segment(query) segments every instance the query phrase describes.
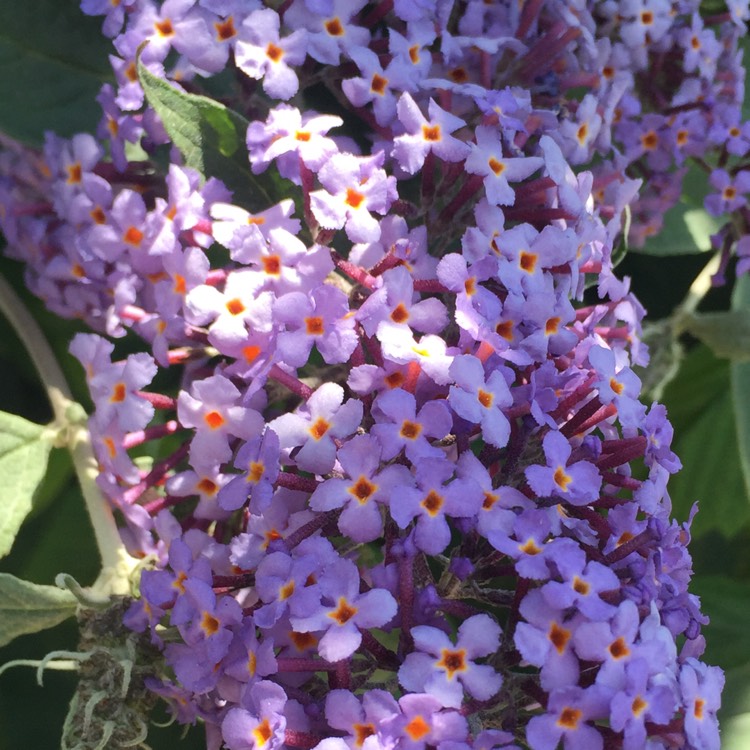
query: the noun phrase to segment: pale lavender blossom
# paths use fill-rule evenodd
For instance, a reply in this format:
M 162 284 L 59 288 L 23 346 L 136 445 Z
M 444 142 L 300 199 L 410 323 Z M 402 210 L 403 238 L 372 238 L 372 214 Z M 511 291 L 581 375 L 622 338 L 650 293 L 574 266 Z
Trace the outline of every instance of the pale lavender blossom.
M 493 654 L 499 648 L 501 628 L 488 614 L 478 614 L 464 621 L 459 627 L 455 645 L 446 633 L 433 627 L 422 625 L 412 628 L 411 632 L 416 650 L 408 654 L 398 673 L 399 681 L 404 688 L 412 692 L 425 692 L 434 697 L 445 707 L 460 708 L 465 691 L 477 700 L 489 700 L 502 686 L 502 677 L 489 665 L 478 664 L 473 660 Z
M 285 37 L 280 37 L 280 20 L 277 12 L 269 8 L 253 11 L 243 22 L 240 31 L 240 37 L 235 46 L 235 60 L 239 69 L 252 78 L 261 79 L 264 91 L 270 96 L 285 100 L 289 99 L 297 92 L 299 85 L 298 77 L 292 66 L 300 65 L 305 59 L 307 52 L 307 42 L 306 33 L 301 29 Z
M 428 153 L 432 152 L 445 162 L 461 162 L 470 152 L 469 146 L 464 142 L 449 135 L 465 125 L 464 121 L 441 108 L 431 99 L 428 106 L 429 121 L 423 114 L 418 105 L 407 91 L 401 95 L 397 105 L 398 118 L 406 130 L 406 134 L 395 137 L 392 155 L 407 173 L 414 174 L 421 168 Z

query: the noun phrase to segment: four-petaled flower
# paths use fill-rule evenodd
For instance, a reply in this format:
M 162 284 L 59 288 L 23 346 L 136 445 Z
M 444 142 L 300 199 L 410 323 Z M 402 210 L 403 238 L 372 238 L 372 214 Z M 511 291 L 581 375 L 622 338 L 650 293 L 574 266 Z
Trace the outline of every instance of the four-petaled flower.
M 486 614 L 478 614 L 464 621 L 458 629 L 458 636 L 455 646 L 446 633 L 431 626 L 418 626 L 411 629 L 416 651 L 408 654 L 398 674 L 400 684 L 406 689 L 413 692 L 425 692 L 437 699 L 442 706 L 459 708 L 463 698 L 464 690 L 479 701 L 488 700 L 501 688 L 502 678 L 490 665 L 476 664 L 474 660 L 494 653 L 499 647 L 501 630 L 499 625 Z

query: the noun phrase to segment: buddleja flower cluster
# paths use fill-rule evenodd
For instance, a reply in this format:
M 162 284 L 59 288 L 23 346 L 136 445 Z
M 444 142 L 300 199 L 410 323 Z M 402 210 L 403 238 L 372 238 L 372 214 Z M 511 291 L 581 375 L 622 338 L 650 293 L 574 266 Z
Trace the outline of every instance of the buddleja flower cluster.
M 117 84 L 102 88 L 99 137 L 48 138 L 43 155 L 5 149 L 2 226 L 12 254 L 27 263 L 29 285 L 54 310 L 116 337 L 134 331 L 151 349 L 118 360 L 108 338 L 80 334 L 70 348 L 84 366 L 96 409 L 91 420 L 103 491 L 117 510 L 129 551 L 149 562 L 126 623 L 164 649 L 165 671 L 150 683 L 184 723 L 205 721 L 208 747 L 235 750 L 291 748 L 388 750 L 526 748 L 717 748 L 721 671 L 703 663 L 700 603 L 690 592 L 689 524 L 671 521 L 667 478 L 679 468 L 664 407 L 640 403 L 640 381 L 630 366 L 648 362 L 639 334 L 643 309 L 612 269 L 629 207 L 634 242 L 654 233 L 666 208 L 677 198 L 685 160 L 720 151 L 709 206 L 733 212 L 747 187 L 746 170 L 726 171 L 727 155 L 748 156 L 748 126 L 740 117 L 743 74 L 737 52 L 748 3 L 732 0 L 722 16 L 704 16 L 695 0 L 488 3 L 477 0 L 296 0 L 264 4 L 257 0 L 82 0 L 83 12 L 104 15 Z M 204 180 L 172 149 L 168 174 L 162 179 L 148 157 L 169 147 L 167 131 L 145 100 L 136 69 L 138 53 L 146 69 L 194 93 L 220 72 L 235 85 L 231 105 L 248 117 L 247 150 L 252 173 L 290 196 L 256 211 L 235 202 L 218 174 Z

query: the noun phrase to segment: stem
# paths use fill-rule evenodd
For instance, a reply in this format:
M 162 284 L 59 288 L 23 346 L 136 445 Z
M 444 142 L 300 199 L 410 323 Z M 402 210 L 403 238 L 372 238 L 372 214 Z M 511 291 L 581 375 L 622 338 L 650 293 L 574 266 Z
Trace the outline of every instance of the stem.
M 705 296 L 712 288 L 711 279 L 720 266 L 721 258 L 720 252 L 717 252 L 700 272 L 691 285 L 685 298 L 675 311 L 675 319 L 678 328 L 682 316 L 695 313 L 700 303 Z
M 56 420 L 63 423 L 67 420 L 65 412 L 68 403 L 72 401 L 72 395 L 61 369 L 55 358 L 38 325 L 14 290 L 4 278 L 0 275 L 0 309 L 23 343 L 38 373 L 47 392 Z
M 66 438 L 65 443 L 69 450 L 95 536 L 103 567 L 92 589 L 104 595 L 130 593 L 130 574 L 135 562 L 128 554 L 122 542 L 111 508 L 97 486 L 98 465 L 92 450 L 90 435 L 86 426 L 77 420 L 77 412 L 82 412 L 81 407 L 73 401 L 71 392 L 60 367 L 38 324 L 28 311 L 10 284 L 0 275 L 0 309 L 13 327 L 27 350 L 45 388 L 55 417 L 53 425 Z

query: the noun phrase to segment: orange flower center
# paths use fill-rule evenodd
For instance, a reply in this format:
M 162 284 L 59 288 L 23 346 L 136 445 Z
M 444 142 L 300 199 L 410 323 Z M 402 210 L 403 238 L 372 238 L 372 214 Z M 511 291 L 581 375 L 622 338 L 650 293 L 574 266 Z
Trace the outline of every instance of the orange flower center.
M 439 125 L 423 125 L 422 127 L 423 137 L 425 141 L 432 142 L 437 142 L 441 140 L 441 133 Z
M 309 432 L 315 440 L 319 440 L 326 434 L 330 427 L 330 423 L 321 417 L 318 417 L 309 429 Z
M 346 601 L 345 597 L 340 597 L 337 608 L 332 612 L 328 616 L 342 626 L 357 614 L 358 609 L 352 606 Z
M 283 49 L 272 43 L 269 43 L 266 49 L 266 55 L 272 62 L 277 63 L 281 60 L 284 54 Z

